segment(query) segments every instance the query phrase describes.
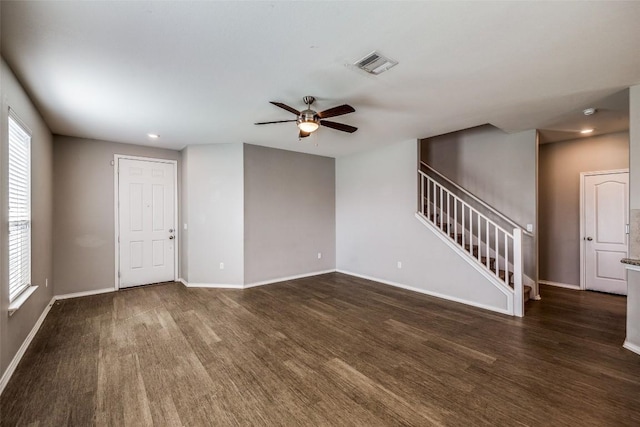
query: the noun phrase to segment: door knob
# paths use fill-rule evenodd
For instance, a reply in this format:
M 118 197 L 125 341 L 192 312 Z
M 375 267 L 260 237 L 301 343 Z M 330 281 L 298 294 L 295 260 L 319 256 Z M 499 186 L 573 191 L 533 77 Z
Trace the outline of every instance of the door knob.
M 173 235 L 168 238 L 171 240 L 173 240 L 175 237 Z
M 592 237 L 587 237 L 586 240 L 588 241 L 592 241 L 593 240 Z
M 168 229 L 169 233 L 173 233 L 174 231 L 174 229 L 169 229 L 169 231 Z

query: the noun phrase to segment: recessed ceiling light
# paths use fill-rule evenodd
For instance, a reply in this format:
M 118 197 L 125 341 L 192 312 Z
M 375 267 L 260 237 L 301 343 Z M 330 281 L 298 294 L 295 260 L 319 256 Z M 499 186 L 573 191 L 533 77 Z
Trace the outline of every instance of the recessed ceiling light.
M 160 136 L 158 134 L 148 133 L 147 136 L 152 139 L 158 139 Z
M 594 108 L 588 108 L 584 110 L 583 109 L 583 114 L 586 116 L 592 115 L 596 113 L 598 111 Z
M 591 133 L 595 130 L 593 129 L 584 129 L 579 132 L 582 134 L 586 134 Z

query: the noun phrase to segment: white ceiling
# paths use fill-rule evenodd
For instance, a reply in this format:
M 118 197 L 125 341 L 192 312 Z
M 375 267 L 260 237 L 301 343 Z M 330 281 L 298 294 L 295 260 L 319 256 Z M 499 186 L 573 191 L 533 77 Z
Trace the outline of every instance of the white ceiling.
M 428 137 L 489 122 L 509 132 L 534 128 L 640 82 L 640 2 L 178 2 L 14 2 L 0 1 L 2 55 L 28 90 L 54 133 L 178 149 L 191 144 L 243 142 L 336 157 L 401 140 Z M 315 95 L 317 111 L 348 102 L 358 111 L 332 120 L 360 127 L 356 133 L 348 134 L 325 128 L 299 143 L 295 123 L 254 126 L 253 122 L 295 118 L 267 102 L 279 101 L 300 109 L 303 95 Z M 398 66 L 381 75 L 371 76 L 350 65 L 374 49 L 400 62 Z M 162 135 L 158 142 L 147 139 L 148 131 Z

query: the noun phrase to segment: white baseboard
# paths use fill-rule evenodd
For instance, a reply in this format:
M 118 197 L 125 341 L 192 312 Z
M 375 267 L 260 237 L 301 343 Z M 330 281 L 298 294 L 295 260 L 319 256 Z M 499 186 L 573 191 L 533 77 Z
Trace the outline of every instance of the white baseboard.
M 54 298 L 56 300 L 62 300 L 66 299 L 73 298 L 88 296 L 100 294 L 114 292 L 117 290 L 114 288 L 104 288 L 100 289 L 80 292 L 64 294 L 60 295 L 55 295 Z
M 205 283 L 192 283 L 182 278 L 176 279 L 186 287 L 191 288 L 207 288 L 230 289 L 244 289 L 276 283 L 308 277 L 310 277 L 335 272 L 335 269 L 306 273 L 298 275 L 275 278 L 263 281 L 244 284 L 227 284 Z
M 314 272 L 290 276 L 271 279 L 263 281 L 246 284 L 244 286 L 245 289 L 248 288 L 276 283 L 292 280 L 315 276 L 325 274 L 331 273 L 337 271 L 334 269 L 327 270 Z
M 523 284 L 529 286 L 533 288 L 531 289 L 535 289 L 536 282 L 530 277 L 525 274 L 523 274 Z
M 233 289 L 243 289 L 243 284 L 225 284 L 207 283 L 203 283 L 189 282 L 182 278 L 179 278 L 178 281 L 182 283 L 185 287 L 190 288 L 210 288 Z
M 633 344 L 626 340 L 624 341 L 623 347 L 635 353 L 640 355 L 640 346 L 638 345 Z
M 52 306 L 55 302 L 56 298 L 54 296 L 44 309 L 42 313 L 25 339 L 23 343 L 0 379 L 0 395 L 1 395 L 18 365 L 36 334 L 44 321 Z
M 537 281 L 541 284 L 558 287 L 563 288 L 576 290 L 580 290 L 581 289 L 579 285 L 568 284 L 550 281 L 544 280 Z
M 239 284 L 227 284 L 205 283 L 193 283 L 187 282 L 186 287 L 191 288 L 208 288 L 231 289 L 243 289 L 243 285 Z
M 415 292 L 443 299 L 492 311 L 497 312 L 502 314 L 513 315 L 509 310 L 497 307 L 487 305 L 473 301 L 466 300 L 464 299 L 419 288 L 382 279 L 338 269 L 337 272 L 365 279 L 396 287 Z

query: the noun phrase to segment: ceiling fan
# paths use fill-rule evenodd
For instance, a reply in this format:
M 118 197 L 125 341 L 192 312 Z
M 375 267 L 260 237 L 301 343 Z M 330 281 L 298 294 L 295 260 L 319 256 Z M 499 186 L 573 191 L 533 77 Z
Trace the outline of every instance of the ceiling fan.
M 298 116 L 297 119 L 262 122 L 255 123 L 255 125 L 260 125 L 276 123 L 292 122 L 296 122 L 299 129 L 299 138 L 303 138 L 307 137 L 321 126 L 324 126 L 341 131 L 351 133 L 355 132 L 358 128 L 348 125 L 323 119 L 338 116 L 354 112 L 356 111 L 352 106 L 345 104 L 325 110 L 321 112 L 316 112 L 310 108 L 315 101 L 314 96 L 305 96 L 302 101 L 307 105 L 307 110 L 299 111 L 285 104 L 278 102 L 269 102 L 272 104 L 288 111 Z

